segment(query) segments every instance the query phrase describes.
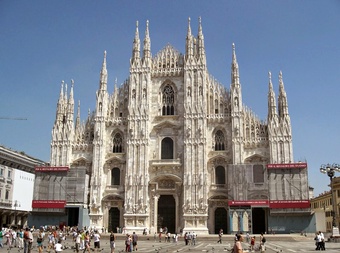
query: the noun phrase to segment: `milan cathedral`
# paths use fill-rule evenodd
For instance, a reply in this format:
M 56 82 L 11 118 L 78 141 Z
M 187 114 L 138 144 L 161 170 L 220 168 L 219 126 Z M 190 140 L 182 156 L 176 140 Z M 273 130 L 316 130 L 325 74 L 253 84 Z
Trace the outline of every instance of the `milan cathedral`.
M 278 74 L 278 97 L 276 98 L 270 72 L 268 80 L 268 115 L 266 120 L 261 120 L 243 103 L 241 85 L 235 45 L 232 45 L 231 72 L 230 86 L 226 87 L 220 83 L 208 72 L 202 24 L 199 18 L 197 36 L 193 35 L 189 18 L 185 44 L 185 53 L 181 53 L 169 44 L 153 56 L 151 52 L 151 39 L 149 33 L 149 22 L 146 22 L 144 40 L 140 40 L 138 21 L 133 42 L 129 76 L 122 85 L 114 84 L 113 92 L 109 94 L 107 64 L 105 51 L 99 79 L 99 86 L 95 95 L 96 107 L 83 122 L 80 118 L 80 101 L 75 112 L 74 91 L 76 87 L 72 81 L 69 93 L 66 84 L 62 83 L 52 134 L 51 149 L 51 166 L 68 166 L 64 183 L 65 193 L 60 193 L 60 198 L 66 201 L 65 208 L 69 209 L 67 220 L 68 225 L 83 224 L 88 219 L 88 226 L 104 228 L 115 232 L 124 227 L 124 231 L 142 231 L 146 229 L 153 233 L 166 226 L 170 232 L 193 231 L 199 234 L 215 233 L 222 228 L 227 233 L 241 231 L 255 233 L 271 231 L 282 227 L 281 213 L 293 217 L 307 214 L 309 209 L 305 203 L 308 199 L 307 163 L 294 163 L 293 156 L 291 124 L 282 73 Z M 38 198 L 45 199 L 52 197 L 46 196 Z M 43 182 L 46 178 L 37 178 Z

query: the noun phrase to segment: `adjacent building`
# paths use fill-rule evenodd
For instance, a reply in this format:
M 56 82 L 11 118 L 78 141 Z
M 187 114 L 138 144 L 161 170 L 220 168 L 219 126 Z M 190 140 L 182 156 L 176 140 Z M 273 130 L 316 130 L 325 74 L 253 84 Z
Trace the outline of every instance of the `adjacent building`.
M 336 227 L 339 228 L 340 224 L 340 177 L 335 177 L 331 180 L 333 185 L 331 190 L 327 191 L 312 199 L 311 200 L 311 206 L 312 210 L 315 215 L 317 230 L 327 232 L 334 233 L 332 224 L 333 222 L 333 213 Z M 333 198 L 334 200 L 334 213 L 333 210 Z M 333 189 L 333 197 L 332 195 L 332 191 Z
M 283 233 L 306 230 L 315 231 L 311 227 L 312 216 L 310 211 L 307 163 L 294 161 L 291 123 L 288 108 L 288 100 L 281 71 L 277 77 L 278 97 L 276 97 L 271 73 L 268 77 L 268 115 L 266 119 L 260 119 L 243 103 L 240 70 L 236 55 L 236 45 L 231 46 L 230 80 L 224 85 L 217 81 L 208 70 L 202 23 L 198 22 L 197 36 L 193 35 L 189 18 L 187 33 L 183 38 L 186 52 L 182 53 L 169 44 L 152 56 L 149 22 L 146 22 L 144 37 L 141 41 L 137 22 L 130 61 L 130 74 L 122 85 L 114 84 L 113 92 L 109 92 L 107 64 L 105 51 L 97 90 L 93 97 L 97 105 L 84 122 L 80 117 L 80 102 L 75 103 L 74 94 L 76 87 L 72 79 L 69 92 L 66 84 L 62 82 L 52 133 L 50 167 L 36 167 L 36 179 L 32 218 L 36 225 L 52 224 L 88 226 L 113 230 L 124 227 L 126 232 L 131 231 L 140 232 L 146 228 L 152 233 L 165 226 L 170 232 L 195 231 L 200 234 L 216 233 L 222 228 L 226 234 L 240 231 L 254 233 L 268 232 Z
M 29 213 L 32 209 L 32 205 L 33 193 L 35 177 L 34 170 L 37 165 L 44 165 L 45 163 L 38 159 L 29 156 L 22 152 L 18 152 L 0 145 L 0 223 L 2 227 L 23 227 L 29 224 L 27 222 Z

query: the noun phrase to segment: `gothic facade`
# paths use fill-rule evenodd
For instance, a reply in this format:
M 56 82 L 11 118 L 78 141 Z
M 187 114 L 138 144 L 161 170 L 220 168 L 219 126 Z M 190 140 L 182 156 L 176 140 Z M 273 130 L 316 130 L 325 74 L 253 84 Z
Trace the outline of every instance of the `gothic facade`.
M 189 18 L 184 55 L 169 44 L 155 55 L 151 55 L 151 39 L 149 35 L 149 22 L 146 23 L 144 39 L 141 43 L 137 21 L 130 63 L 130 75 L 122 85 L 115 84 L 112 94 L 108 92 L 108 72 L 105 52 L 99 80 L 99 86 L 95 95 L 96 108 L 83 123 L 80 118 L 80 102 L 75 113 L 73 80 L 68 94 L 66 84 L 62 84 L 51 141 L 51 166 L 69 166 L 68 174 L 74 174 L 64 186 L 66 193 L 59 195 L 66 200 L 66 208 L 81 207 L 83 211 L 78 213 L 76 225 L 88 214 L 89 226 L 104 227 L 115 231 L 116 227 L 125 227 L 125 231 L 141 231 L 146 228 L 153 232 L 165 226 L 172 232 L 183 230 L 202 234 L 213 233 L 222 228 L 227 232 L 239 231 L 264 232 L 280 227 L 279 213 L 306 215 L 309 209 L 296 204 L 308 200 L 307 164 L 293 163 L 292 132 L 287 99 L 281 71 L 278 77 L 279 92 L 277 102 L 270 73 L 268 83 L 268 116 L 266 120 L 259 119 L 243 102 L 238 63 L 234 43 L 232 49 L 230 88 L 222 85 L 208 72 L 202 24 L 199 20 L 197 37 L 193 35 Z M 52 199 L 50 194 L 43 197 L 36 195 L 36 199 Z M 274 201 L 282 201 L 288 205 L 275 205 Z M 47 179 L 39 174 L 37 182 Z M 73 223 L 69 216 L 68 222 Z

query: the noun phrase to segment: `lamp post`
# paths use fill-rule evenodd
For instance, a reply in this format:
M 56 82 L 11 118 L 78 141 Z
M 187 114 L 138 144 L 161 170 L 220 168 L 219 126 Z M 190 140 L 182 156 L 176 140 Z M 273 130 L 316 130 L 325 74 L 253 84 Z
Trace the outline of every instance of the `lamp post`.
M 17 207 L 20 207 L 20 202 L 17 200 L 15 200 L 14 203 L 14 205 L 13 205 L 15 209 L 15 225 L 17 225 Z
M 327 175 L 330 179 L 331 194 L 332 204 L 332 213 L 331 211 L 332 219 L 332 228 L 337 227 L 336 224 L 336 219 L 335 215 L 336 211 L 336 207 L 334 198 L 333 187 L 333 177 L 335 176 L 335 172 L 340 172 L 340 165 L 336 164 L 327 164 L 325 165 L 321 165 L 320 170 L 321 173 L 327 174 Z

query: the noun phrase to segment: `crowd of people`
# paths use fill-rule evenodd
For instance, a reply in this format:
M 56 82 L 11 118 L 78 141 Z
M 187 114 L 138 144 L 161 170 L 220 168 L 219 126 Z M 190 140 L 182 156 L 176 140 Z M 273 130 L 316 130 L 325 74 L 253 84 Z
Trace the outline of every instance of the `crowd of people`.
M 74 227 L 63 229 L 57 227 L 36 229 L 28 227 L 24 229 L 4 228 L 0 231 L 0 248 L 7 247 L 9 251 L 12 248 L 17 248 L 25 253 L 31 253 L 34 244 L 37 248 L 39 253 L 43 253 L 45 249 L 48 252 L 60 252 L 69 247 L 64 244 L 67 236 L 72 239 L 68 239 L 68 243 L 72 240 L 71 247 L 75 253 L 83 252 L 84 253 L 98 252 L 102 251 L 100 244 L 101 235 L 97 229 L 80 229 Z M 266 251 L 266 238 L 263 233 L 257 237 L 248 233 L 245 234 L 246 242 L 244 242 L 244 235 L 238 232 L 235 236 L 235 242 L 231 252 L 236 253 L 243 253 L 243 246 L 249 244 L 249 252 L 259 251 L 263 253 Z M 196 245 L 197 235 L 195 232 L 183 232 L 171 234 L 166 227 L 159 229 L 158 237 L 159 242 L 163 242 L 163 236 L 165 242 L 172 242 L 177 244 L 180 237 L 183 237 L 185 245 Z M 138 251 L 138 235 L 134 232 L 131 234 L 127 233 L 125 239 L 125 252 Z M 325 238 L 323 233 L 320 231 L 316 233 L 314 240 L 315 240 L 316 250 L 325 250 Z M 112 230 L 109 236 L 109 241 L 111 253 L 114 253 L 116 246 L 116 237 Z M 221 229 L 218 234 L 218 239 L 217 243 L 222 243 L 223 230 Z M 142 234 L 147 236 L 147 231 L 144 230 Z M 156 232 L 154 237 L 156 243 Z
M 39 253 L 42 253 L 45 248 L 47 252 L 61 252 L 68 247 L 64 244 L 67 236 L 72 238 L 71 248 L 73 248 L 75 252 L 79 253 L 81 251 L 89 253 L 91 252 L 90 243 L 92 239 L 95 252 L 100 252 L 100 234 L 98 230 L 93 230 L 79 229 L 76 227 L 65 227 L 62 229 L 56 226 L 54 227 L 42 227 L 38 229 L 25 227 L 25 229 L 6 228 L 0 229 L 0 248 L 7 247 L 9 251 L 12 248 L 18 248 L 19 252 L 22 248 L 24 253 L 31 253 L 33 246 L 37 248 Z M 115 245 L 115 236 L 113 232 L 111 232 L 110 239 L 110 243 L 111 253 L 114 253 Z

